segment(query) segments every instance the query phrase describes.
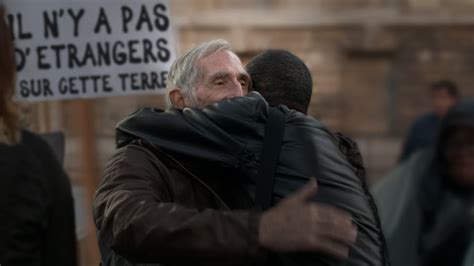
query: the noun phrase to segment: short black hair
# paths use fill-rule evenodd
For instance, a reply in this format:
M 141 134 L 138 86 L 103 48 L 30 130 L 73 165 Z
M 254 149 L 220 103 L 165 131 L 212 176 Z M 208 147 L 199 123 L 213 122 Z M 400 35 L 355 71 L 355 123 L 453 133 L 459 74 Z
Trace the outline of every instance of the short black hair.
M 253 89 L 261 94 L 267 101 L 271 105 L 283 104 L 292 109 L 302 112 L 306 114 L 308 109 L 312 93 L 312 78 L 309 70 L 302 60 L 288 51 L 284 50 L 267 50 L 252 58 L 246 66 L 246 70 L 251 75 Z
M 457 84 L 454 82 L 450 80 L 440 80 L 436 82 L 435 82 L 430 85 L 430 89 L 433 93 L 433 91 L 446 90 L 451 96 L 456 97 L 456 98 L 460 96 Z

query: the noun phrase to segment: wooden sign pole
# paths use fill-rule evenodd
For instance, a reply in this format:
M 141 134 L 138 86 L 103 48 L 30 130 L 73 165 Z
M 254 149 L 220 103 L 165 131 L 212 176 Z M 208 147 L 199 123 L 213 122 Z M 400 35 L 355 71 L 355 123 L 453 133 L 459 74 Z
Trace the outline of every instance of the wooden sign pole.
M 98 183 L 98 177 L 97 173 L 99 168 L 98 163 L 95 134 L 95 127 L 94 123 L 95 119 L 94 108 L 94 100 L 78 100 L 74 109 L 76 110 L 77 125 L 80 141 L 80 157 L 82 168 L 82 180 L 85 191 L 85 203 L 87 214 L 87 224 L 86 251 L 87 257 L 84 265 L 99 265 L 100 258 L 95 227 L 92 217 L 92 199 Z

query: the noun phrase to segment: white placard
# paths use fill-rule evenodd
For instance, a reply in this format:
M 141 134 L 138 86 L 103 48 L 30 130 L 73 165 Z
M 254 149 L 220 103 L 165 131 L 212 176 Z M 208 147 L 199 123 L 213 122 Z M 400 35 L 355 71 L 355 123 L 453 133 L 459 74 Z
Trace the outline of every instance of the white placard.
M 167 75 L 175 56 L 174 46 L 169 13 L 169 2 L 164 0 L 4 0 L 8 14 L 7 19 L 11 29 L 16 48 L 15 52 L 18 67 L 17 90 L 17 98 L 28 101 L 37 101 L 80 98 L 91 98 L 108 96 L 152 93 L 159 94 L 164 92 Z

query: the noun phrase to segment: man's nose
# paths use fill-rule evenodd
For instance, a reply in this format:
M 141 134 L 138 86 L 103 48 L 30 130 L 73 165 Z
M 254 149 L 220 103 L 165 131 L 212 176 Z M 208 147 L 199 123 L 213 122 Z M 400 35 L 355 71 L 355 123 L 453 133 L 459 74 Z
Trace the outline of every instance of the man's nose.
M 234 80 L 232 83 L 230 88 L 229 89 L 229 98 L 234 97 L 238 97 L 243 96 L 243 90 L 241 82 L 238 80 Z

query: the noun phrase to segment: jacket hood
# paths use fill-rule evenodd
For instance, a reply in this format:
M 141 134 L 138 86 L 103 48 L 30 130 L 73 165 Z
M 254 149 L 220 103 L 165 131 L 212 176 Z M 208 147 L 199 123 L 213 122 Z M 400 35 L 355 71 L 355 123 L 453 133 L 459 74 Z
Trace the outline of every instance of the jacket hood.
M 446 162 L 444 156 L 444 147 L 446 141 L 453 129 L 463 127 L 474 128 L 474 99 L 462 101 L 453 106 L 442 121 L 437 142 L 437 147 L 431 150 L 431 162 L 428 166 L 427 170 L 421 180 L 418 196 L 420 200 L 424 223 L 423 224 L 424 232 L 419 244 L 421 252 L 427 252 L 447 239 L 445 238 L 451 234 L 447 232 L 453 228 L 457 229 L 464 228 L 470 228 L 470 213 L 472 189 L 459 186 L 452 182 L 446 172 Z M 465 234 L 470 235 L 467 229 Z
M 450 130 L 454 128 L 463 127 L 474 128 L 474 99 L 470 99 L 468 100 L 464 100 L 460 102 L 451 108 L 443 120 L 441 125 L 440 134 L 440 141 L 445 139 Z
M 453 129 L 461 127 L 474 127 L 474 99 L 461 101 L 451 108 L 443 119 L 441 123 L 436 147 L 423 152 L 426 154 L 426 169 L 420 185 L 421 192 L 419 193 L 424 211 L 431 212 L 436 211 L 443 194 L 447 191 L 446 188 L 460 196 L 462 195 L 466 196 L 471 194 L 473 190 L 460 187 L 451 181 L 446 172 L 446 161 L 444 155 L 444 147 L 446 141 Z
M 440 126 L 439 134 L 436 149 L 435 147 L 436 154 L 434 157 L 434 163 L 442 166 L 444 163 L 444 147 L 446 141 L 453 129 L 462 127 L 465 128 L 474 128 L 474 99 L 462 100 L 451 108 L 443 119 Z

